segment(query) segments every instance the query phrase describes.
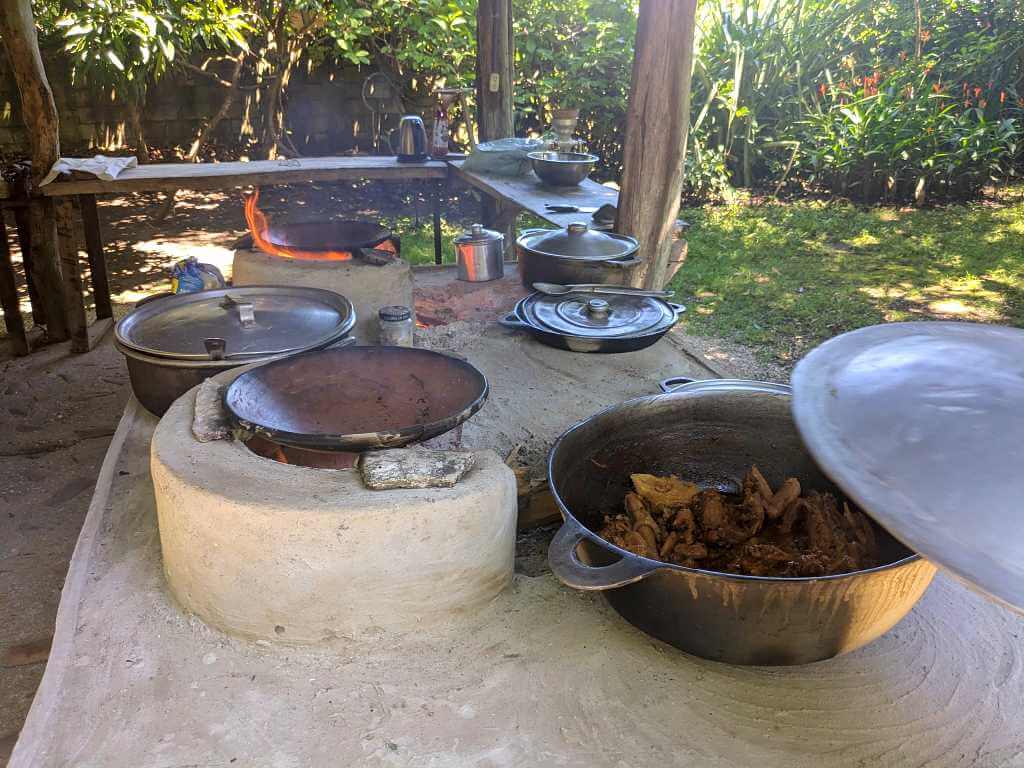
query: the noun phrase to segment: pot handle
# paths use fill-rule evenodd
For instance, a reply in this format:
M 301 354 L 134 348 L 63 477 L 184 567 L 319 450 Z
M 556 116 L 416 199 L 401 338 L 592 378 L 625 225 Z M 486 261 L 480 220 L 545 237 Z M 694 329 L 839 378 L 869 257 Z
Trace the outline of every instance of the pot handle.
M 507 328 L 514 329 L 530 329 L 531 326 L 519 319 L 515 312 L 513 312 L 498 320 L 499 324 Z
M 686 311 L 686 307 L 681 304 L 671 302 L 667 302 L 670 307 L 672 308 L 675 313 L 677 319 Z
M 631 268 L 643 262 L 642 258 L 636 256 L 632 256 L 621 259 L 613 259 L 600 262 L 600 264 L 618 268 Z
M 328 345 L 325 349 L 338 349 L 343 348 L 357 344 L 358 342 L 357 338 L 353 336 L 348 336 Z
M 549 566 L 556 577 L 566 585 L 579 590 L 594 591 L 612 589 L 639 581 L 654 571 L 659 570 L 661 566 L 625 557 L 608 566 L 589 566 L 580 561 L 577 554 L 578 545 L 586 538 L 590 538 L 589 532 L 573 519 L 567 518 L 549 545 L 548 556 Z
M 555 232 L 559 230 L 548 228 L 537 227 L 533 228 L 528 228 L 519 230 L 517 238 L 543 233 Z
M 660 388 L 663 393 L 670 393 L 674 391 L 682 385 L 691 383 L 695 380 L 691 378 L 680 376 L 676 377 L 671 377 L 661 381 L 659 385 Z

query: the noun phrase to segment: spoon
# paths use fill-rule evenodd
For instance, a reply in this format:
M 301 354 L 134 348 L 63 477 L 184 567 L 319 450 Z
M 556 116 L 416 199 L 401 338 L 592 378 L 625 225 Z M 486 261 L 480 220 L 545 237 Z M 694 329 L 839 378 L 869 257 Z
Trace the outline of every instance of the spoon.
M 545 295 L 558 296 L 573 293 L 587 293 L 640 296 L 667 299 L 674 295 L 673 291 L 665 290 L 661 291 L 641 289 L 620 286 L 596 284 L 582 284 L 562 285 L 544 282 L 535 282 L 532 287 Z

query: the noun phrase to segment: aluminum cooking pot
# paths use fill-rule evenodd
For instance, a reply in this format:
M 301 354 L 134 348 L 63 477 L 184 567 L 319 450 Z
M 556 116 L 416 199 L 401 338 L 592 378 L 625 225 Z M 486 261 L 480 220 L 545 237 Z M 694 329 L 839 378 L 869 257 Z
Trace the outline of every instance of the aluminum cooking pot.
M 791 417 L 789 386 L 731 379 L 684 383 L 671 393 L 638 398 L 612 407 L 570 428 L 557 440 L 549 455 L 548 480 L 565 522 L 549 548 L 549 564 L 560 581 L 579 590 L 601 590 L 611 605 L 629 622 L 658 639 L 703 658 L 737 664 L 782 665 L 809 663 L 851 651 L 882 635 L 902 619 L 924 593 L 936 568 L 876 526 L 884 565 L 848 574 L 799 578 L 752 577 L 684 567 L 638 556 L 597 537 L 605 513 L 620 511 L 631 473 L 673 474 L 722 491 L 736 491 L 750 466 L 755 463 L 773 486 L 794 475 L 808 488 L 839 493 L 807 453 Z
M 345 297 L 323 289 L 277 286 L 246 286 L 166 296 L 140 305 L 131 313 L 120 320 L 115 328 L 115 345 L 125 356 L 133 392 L 142 405 L 156 415 L 161 416 L 178 397 L 211 376 L 237 366 L 265 362 L 299 352 L 324 348 L 337 343 L 347 335 L 355 323 L 355 310 Z
M 516 241 L 522 284 L 529 289 L 536 281 L 560 284 L 624 284 L 627 271 L 643 261 L 635 255 L 640 247 L 638 241 L 632 237 L 590 229 L 585 223 L 572 223 L 564 230 L 530 229 L 521 232 Z
M 456 249 L 458 273 L 458 279 L 471 282 L 484 282 L 504 277 L 504 237 L 501 233 L 487 229 L 479 224 L 473 224 L 470 230 L 456 237 L 454 241 Z

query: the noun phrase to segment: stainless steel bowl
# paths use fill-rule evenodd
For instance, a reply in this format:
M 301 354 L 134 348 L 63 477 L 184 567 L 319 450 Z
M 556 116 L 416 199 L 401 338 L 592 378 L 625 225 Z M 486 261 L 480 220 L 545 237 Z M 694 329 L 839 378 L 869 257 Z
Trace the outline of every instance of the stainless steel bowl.
M 588 177 L 599 159 L 596 155 L 581 153 L 549 151 L 540 151 L 527 154 L 534 171 L 544 184 L 555 186 L 574 186 L 579 184 Z

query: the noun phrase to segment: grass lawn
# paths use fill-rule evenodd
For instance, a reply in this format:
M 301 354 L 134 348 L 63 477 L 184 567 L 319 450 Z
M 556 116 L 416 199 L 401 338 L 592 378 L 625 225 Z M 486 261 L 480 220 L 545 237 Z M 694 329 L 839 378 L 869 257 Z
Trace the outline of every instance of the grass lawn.
M 685 321 L 689 332 L 728 338 L 752 347 L 764 357 L 789 366 L 822 340 L 852 329 L 881 322 L 920 319 L 949 319 L 999 323 L 1024 327 L 1024 187 L 1004 195 L 1000 202 L 928 210 L 880 208 L 860 209 L 850 205 L 801 202 L 753 206 L 740 204 L 683 211 L 690 223 L 689 255 L 670 285 L 688 308 Z

